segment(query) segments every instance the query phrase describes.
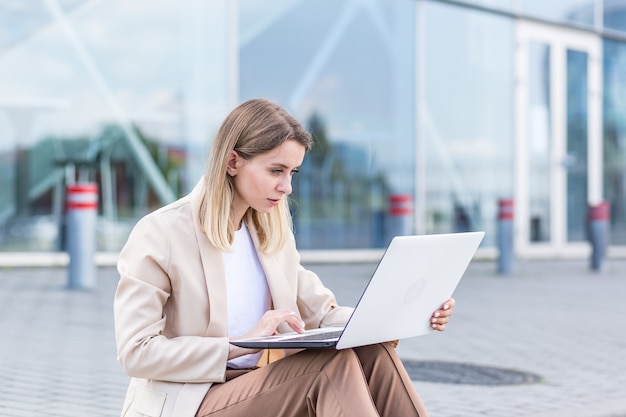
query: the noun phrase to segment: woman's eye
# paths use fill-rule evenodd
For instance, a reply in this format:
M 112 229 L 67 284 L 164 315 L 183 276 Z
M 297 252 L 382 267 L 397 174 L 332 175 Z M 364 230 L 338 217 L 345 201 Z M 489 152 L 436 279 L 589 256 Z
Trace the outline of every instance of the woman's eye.
M 277 175 L 282 174 L 283 170 L 281 169 L 274 169 L 271 171 L 272 173 Z

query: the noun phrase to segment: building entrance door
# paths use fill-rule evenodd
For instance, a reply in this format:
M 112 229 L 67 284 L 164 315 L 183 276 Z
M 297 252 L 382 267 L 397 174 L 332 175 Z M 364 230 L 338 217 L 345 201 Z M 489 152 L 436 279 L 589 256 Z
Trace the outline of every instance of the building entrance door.
M 515 244 L 517 255 L 524 257 L 584 257 L 590 249 L 586 239 L 586 218 L 588 205 L 602 200 L 601 85 L 601 66 L 602 54 L 600 37 L 590 33 L 526 21 L 519 21 L 517 28 L 516 71 L 516 139 Z

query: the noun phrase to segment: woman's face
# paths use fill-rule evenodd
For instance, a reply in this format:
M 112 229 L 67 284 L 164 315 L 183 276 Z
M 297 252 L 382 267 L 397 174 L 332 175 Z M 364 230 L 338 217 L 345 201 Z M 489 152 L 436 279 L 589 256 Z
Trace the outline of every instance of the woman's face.
M 228 165 L 228 173 L 233 177 L 234 193 L 232 212 L 234 225 L 239 225 L 242 217 L 250 206 L 257 211 L 266 213 L 279 204 L 281 199 L 292 193 L 291 180 L 302 163 L 305 153 L 305 147 L 294 140 L 287 140 L 281 145 L 270 151 L 258 155 L 246 161 L 238 155 L 236 151 L 232 151 Z

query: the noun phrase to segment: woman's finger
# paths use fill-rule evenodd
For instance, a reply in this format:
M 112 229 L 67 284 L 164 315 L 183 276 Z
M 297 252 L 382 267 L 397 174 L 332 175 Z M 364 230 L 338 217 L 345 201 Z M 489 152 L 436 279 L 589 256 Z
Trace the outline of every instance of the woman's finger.
M 446 326 L 444 325 L 446 324 L 434 324 L 435 323 L 431 324 L 431 326 L 434 330 L 439 331 L 444 331 Z
M 261 320 L 268 327 L 269 335 L 275 332 L 280 324 L 284 322 L 288 324 L 295 332 L 302 333 L 304 330 L 304 324 L 298 314 L 290 310 L 282 309 L 284 310 L 271 310 L 265 313 L 265 314 Z
M 449 298 L 444 304 L 443 302 L 442 308 L 443 310 L 447 310 L 452 309 L 456 304 L 456 300 L 453 298 Z
M 291 311 L 286 315 L 285 320 L 282 320 L 285 322 L 295 331 L 299 333 L 303 333 L 305 324 L 304 323 L 301 319 L 296 313 Z

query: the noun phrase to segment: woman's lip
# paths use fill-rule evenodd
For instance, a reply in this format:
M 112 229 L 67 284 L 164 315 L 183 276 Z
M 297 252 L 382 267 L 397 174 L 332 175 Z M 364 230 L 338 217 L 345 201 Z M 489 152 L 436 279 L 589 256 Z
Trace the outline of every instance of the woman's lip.
M 268 199 L 269 202 L 273 205 L 277 205 L 280 201 L 280 199 Z

